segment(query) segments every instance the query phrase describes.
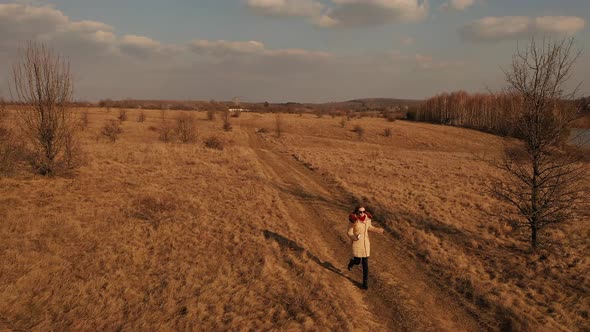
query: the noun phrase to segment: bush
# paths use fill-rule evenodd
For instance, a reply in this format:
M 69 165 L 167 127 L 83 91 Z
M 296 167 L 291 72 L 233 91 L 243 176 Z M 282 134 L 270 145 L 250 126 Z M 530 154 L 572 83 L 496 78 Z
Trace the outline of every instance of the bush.
M 0 125 L 2 124 L 4 120 L 8 117 L 8 111 L 7 111 L 5 103 L 3 99 L 1 97 L 0 99 Z
M 121 127 L 120 126 L 120 122 L 115 120 L 108 120 L 103 127 L 101 133 L 105 136 L 113 143 L 117 142 L 116 141 L 122 133 L 123 132 Z
M 7 119 L 8 115 L 3 99 L 0 99 L 0 173 L 8 173 L 13 170 L 14 164 L 14 157 L 17 147 L 16 141 L 12 131 L 4 126 L 4 121 Z
M 392 135 L 392 129 L 390 128 L 385 128 L 384 130 L 384 134 L 382 134 L 386 137 L 391 137 Z
M 125 109 L 121 109 L 119 110 L 119 114 L 118 118 L 121 122 L 126 121 L 128 117 L 127 116 L 127 110 Z
M 362 139 L 365 133 L 365 129 L 361 126 L 356 124 L 353 130 L 357 135 L 359 139 Z
M 20 50 L 18 60 L 13 66 L 11 81 L 12 83 L 11 90 L 17 101 L 27 106 L 19 109 L 17 113 L 20 123 L 20 131 L 30 153 L 30 162 L 39 174 L 50 176 L 68 170 L 63 168 L 67 163 L 67 142 L 73 138 L 79 128 L 79 124 L 70 107 L 73 97 L 73 85 L 69 62 L 64 58 L 54 53 L 46 44 L 33 42 L 29 42 L 26 47 Z
M 137 118 L 137 122 L 141 122 L 140 123 L 144 122 L 146 117 L 145 118 L 145 114 L 144 111 L 140 111 L 140 113 L 139 113 Z
M 86 110 L 82 112 L 80 121 L 81 123 L 81 127 L 82 129 L 86 129 L 88 127 L 89 123 L 89 112 L 90 111 Z
M 173 140 L 173 133 L 174 131 L 171 124 L 166 120 L 164 118 L 161 125 L 158 129 L 159 135 L 159 140 L 167 143 Z
M 222 113 L 223 126 L 223 130 L 227 132 L 232 130 L 232 126 L 230 122 L 230 112 L 227 110 Z
M 218 150 L 223 150 L 224 148 L 224 144 L 222 140 L 214 136 L 212 136 L 205 139 L 204 143 L 207 148 Z
M 412 121 L 416 121 L 417 117 L 418 110 L 416 107 L 412 107 L 407 111 L 406 115 L 406 119 Z
M 394 122 L 398 119 L 397 118 L 394 112 L 390 111 L 386 111 L 388 112 L 385 112 L 384 116 L 388 122 Z
M 345 127 L 347 123 L 347 119 L 344 117 L 342 117 L 340 121 L 340 125 L 342 128 L 346 128 Z
M 238 118 L 241 116 L 241 112 L 240 111 L 236 111 L 232 113 L 231 116 L 231 117 Z
M 279 138 L 281 137 L 284 130 L 284 123 L 282 117 L 280 113 L 278 113 L 276 114 L 275 123 L 275 129 L 277 137 Z
M 0 122 L 0 174 L 4 174 L 9 173 L 13 170 L 16 162 L 15 158 L 18 148 L 17 142 L 15 137 L 11 130 L 7 129 L 2 126 L 2 122 Z
M 216 115 L 216 111 L 212 109 L 211 109 L 207 111 L 207 118 L 210 122 L 211 121 L 215 120 Z
M 180 141 L 184 143 L 188 143 L 194 141 L 196 138 L 196 131 L 195 126 L 194 119 L 192 115 L 184 114 L 180 114 L 176 119 L 177 126 L 176 127 L 176 133 Z

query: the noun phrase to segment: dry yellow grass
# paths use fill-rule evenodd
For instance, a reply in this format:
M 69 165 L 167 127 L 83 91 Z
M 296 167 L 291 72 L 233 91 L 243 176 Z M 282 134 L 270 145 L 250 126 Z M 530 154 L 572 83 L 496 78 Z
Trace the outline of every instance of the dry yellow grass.
M 497 320 L 500 327 L 530 330 L 582 330 L 590 328 L 588 316 L 590 309 L 590 234 L 589 215 L 548 235 L 549 240 L 566 243 L 566 248 L 556 248 L 545 256 L 527 254 L 528 243 L 516 241 L 517 231 L 489 216 L 496 210 L 508 208 L 485 193 L 484 186 L 486 179 L 497 171 L 481 160 L 499 155 L 501 145 L 496 137 L 483 133 L 458 128 L 406 122 L 387 123 L 384 119 L 370 119 L 354 120 L 341 130 L 339 120 L 290 117 L 281 140 L 275 140 L 275 144 L 317 172 L 337 182 L 344 191 L 350 192 L 373 208 L 407 247 L 409 254 L 416 256 L 432 274 L 446 286 L 454 289 L 473 304 L 474 309 Z M 359 141 L 351 130 L 357 124 L 362 124 L 366 131 L 364 140 Z M 392 127 L 392 138 L 381 135 L 386 127 Z
M 294 156 L 328 182 L 368 203 L 385 222 L 392 240 L 400 243 L 408 257 L 416 259 L 430 287 L 443 289 L 441 293 L 462 302 L 458 308 L 465 308 L 497 328 L 510 323 L 533 329 L 539 328 L 571 330 L 588 328 L 589 295 L 588 226 L 553 234 L 578 243 L 575 249 L 568 249 L 564 258 L 527 258 L 524 244 L 514 241 L 512 231 L 485 214 L 503 206 L 482 193 L 482 185 L 492 170 L 476 156 L 499 152 L 493 136 L 462 129 L 367 118 L 349 121 L 343 129 L 339 119 L 284 115 L 281 138 L 274 137 L 274 115 L 245 114 L 232 121 L 233 131 L 223 132 L 221 120 L 209 121 L 205 112 L 196 112 L 197 142 L 190 144 L 161 142 L 157 129 L 164 116 L 172 121 L 177 112 L 144 111 L 146 122 L 135 122 L 139 111 L 129 111 L 120 139 L 113 144 L 99 134 L 106 120 L 117 118 L 119 112 L 91 108 L 87 128 L 81 132 L 87 161 L 74 177 L 47 179 L 23 171 L 0 180 L 0 329 L 69 330 L 380 330 L 395 327 L 384 319 L 399 310 L 399 320 L 418 320 L 416 313 L 432 311 L 418 329 L 449 328 L 454 316 L 442 317 L 437 308 L 421 308 L 417 299 L 378 305 L 356 288 L 344 271 L 347 258 L 347 243 L 339 240 L 345 231 L 347 207 L 333 203 L 334 225 L 311 230 L 305 203 L 319 210 L 331 191 L 321 186 L 309 188 L 279 181 L 287 176 L 262 159 L 266 150 L 276 150 L 295 164 Z M 386 270 L 387 253 L 378 251 L 388 244 L 376 242 L 373 274 L 380 289 L 390 288 L 379 270 Z M 214 135 L 226 142 L 223 152 L 206 148 L 202 141 Z M 415 294 L 403 287 L 416 287 L 411 284 L 394 288 L 392 297 Z M 366 130 L 361 141 L 352 129 L 357 123 Z M 267 128 L 267 134 L 251 134 L 258 128 Z M 393 128 L 391 137 L 382 136 L 385 128 Z M 266 145 L 253 147 L 257 139 Z

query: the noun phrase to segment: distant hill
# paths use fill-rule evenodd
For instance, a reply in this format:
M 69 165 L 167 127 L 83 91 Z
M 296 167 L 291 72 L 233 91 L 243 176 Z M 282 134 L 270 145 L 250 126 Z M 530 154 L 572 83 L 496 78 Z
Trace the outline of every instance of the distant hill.
M 423 102 L 422 100 L 387 98 L 365 98 L 339 102 L 313 103 L 286 102 L 282 103 L 254 102 L 241 102 L 239 106 L 250 109 L 262 111 L 271 109 L 280 111 L 285 110 L 320 110 L 343 111 L 380 111 L 405 108 L 418 105 Z M 219 110 L 235 106 L 234 102 L 230 101 L 209 101 L 187 100 L 137 100 L 133 99 L 115 100 L 106 99 L 99 101 L 98 106 L 105 107 L 140 108 L 159 109 L 194 110 L 201 110 L 213 108 Z
M 422 103 L 424 100 L 405 99 L 387 98 L 365 98 L 363 99 L 357 99 L 348 101 L 347 103 L 355 103 L 362 104 L 366 105 L 371 108 L 381 107 L 402 106 L 416 106 Z

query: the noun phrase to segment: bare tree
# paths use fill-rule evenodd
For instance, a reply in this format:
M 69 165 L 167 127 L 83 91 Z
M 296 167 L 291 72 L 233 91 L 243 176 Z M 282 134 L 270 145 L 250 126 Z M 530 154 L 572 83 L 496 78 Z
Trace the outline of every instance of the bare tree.
M 513 209 L 502 216 L 514 225 L 528 229 L 532 248 L 536 249 L 540 243 L 540 233 L 551 226 L 558 226 L 565 222 L 573 220 L 584 202 L 581 177 L 585 176 L 584 163 L 580 163 L 581 154 L 571 147 L 562 144 L 568 139 L 570 126 L 575 119 L 577 111 L 574 104 L 566 101 L 573 99 L 576 91 L 566 92 L 565 84 L 571 76 L 573 66 L 580 53 L 573 49 L 574 39 L 565 39 L 558 41 L 543 39 L 540 44 L 533 38 L 525 49 L 518 49 L 513 58 L 511 67 L 504 73 L 509 86 L 507 93 L 520 102 L 515 119 L 516 136 L 521 139 L 517 144 L 506 143 L 504 157 L 493 164 L 506 176 L 493 179 L 488 187 L 495 196 L 511 205 Z
M 45 175 L 52 175 L 58 170 L 66 170 L 77 163 L 70 163 L 72 154 L 77 154 L 78 148 L 75 138 L 76 121 L 67 105 L 72 101 L 73 92 L 72 79 L 68 60 L 56 54 L 43 43 L 29 42 L 26 47 L 20 50 L 20 59 L 12 66 L 11 95 L 19 101 L 27 105 L 17 113 L 23 134 L 28 143 L 28 147 L 32 149 L 32 163 L 38 172 Z

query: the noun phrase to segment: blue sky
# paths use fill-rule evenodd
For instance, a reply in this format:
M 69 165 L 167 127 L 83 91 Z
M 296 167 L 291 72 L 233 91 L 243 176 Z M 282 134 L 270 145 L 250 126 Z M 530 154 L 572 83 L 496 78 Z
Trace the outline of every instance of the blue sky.
M 70 58 L 75 79 L 77 98 L 95 100 L 103 98 L 230 99 L 237 96 L 242 100 L 263 101 L 302 101 L 319 102 L 368 97 L 423 98 L 441 92 L 461 89 L 474 92 L 501 88 L 504 83 L 500 66 L 508 66 L 517 43 L 525 43 L 533 35 L 554 37 L 575 36 L 578 47 L 584 49 L 590 42 L 588 27 L 590 0 L 548 1 L 544 0 L 281 0 L 175 0 L 166 2 L 151 0 L 102 0 L 0 1 L 0 60 L 7 65 L 0 67 L 0 80 L 7 82 L 10 64 L 16 59 L 16 49 L 27 40 L 42 40 Z M 576 65 L 576 82 L 590 75 L 590 50 L 586 50 Z M 590 82 L 583 85 L 581 93 L 590 94 Z M 2 83 L 0 91 L 6 93 L 6 83 Z

